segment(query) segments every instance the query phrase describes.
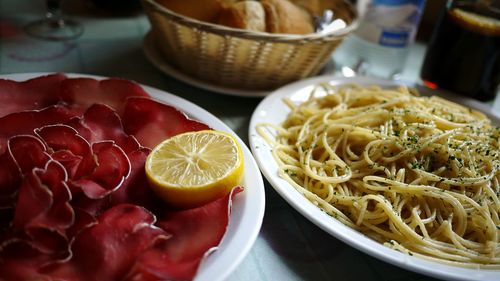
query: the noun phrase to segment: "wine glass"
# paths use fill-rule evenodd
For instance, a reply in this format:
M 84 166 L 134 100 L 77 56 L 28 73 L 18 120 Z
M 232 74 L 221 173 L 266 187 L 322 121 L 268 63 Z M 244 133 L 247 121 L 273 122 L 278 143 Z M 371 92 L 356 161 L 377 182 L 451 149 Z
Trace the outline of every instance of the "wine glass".
M 83 31 L 83 28 L 81 24 L 75 21 L 64 17 L 61 10 L 61 0 L 46 0 L 47 11 L 45 15 L 45 18 L 32 22 L 25 26 L 26 33 L 32 36 L 46 40 L 61 41 L 75 39 L 82 35 Z

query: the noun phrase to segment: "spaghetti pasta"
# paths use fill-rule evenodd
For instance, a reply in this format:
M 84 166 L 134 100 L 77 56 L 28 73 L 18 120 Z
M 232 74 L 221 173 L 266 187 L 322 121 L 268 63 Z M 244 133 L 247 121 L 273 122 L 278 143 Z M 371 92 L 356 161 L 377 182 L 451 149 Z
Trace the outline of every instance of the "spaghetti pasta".
M 307 101 L 297 104 L 288 99 L 284 100 L 291 110 L 286 120 L 281 124 L 262 123 L 257 125 L 257 131 L 272 147 L 272 153 L 279 166 L 279 175 L 285 179 L 311 202 L 343 223 L 388 246 L 399 251 L 461 266 L 500 269 L 500 146 L 500 128 L 491 125 L 491 121 L 481 113 L 438 97 L 419 97 L 405 87 L 394 89 L 383 89 L 377 86 L 365 87 L 354 85 L 337 87 L 321 83 Z

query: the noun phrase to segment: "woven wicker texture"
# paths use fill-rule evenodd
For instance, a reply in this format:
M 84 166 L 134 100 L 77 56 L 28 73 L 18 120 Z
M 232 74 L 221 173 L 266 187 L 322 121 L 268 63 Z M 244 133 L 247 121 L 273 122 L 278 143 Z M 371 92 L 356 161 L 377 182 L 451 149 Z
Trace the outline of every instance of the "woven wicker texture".
M 347 27 L 332 33 L 300 35 L 276 34 L 252 32 L 198 21 L 175 13 L 161 6 L 152 0 L 143 0 L 143 5 L 152 25 L 152 29 L 156 43 L 165 55 L 167 61 L 187 74 L 215 84 L 246 89 L 267 90 L 276 88 L 287 83 L 317 74 L 328 61 L 332 52 L 345 36 L 357 26 L 356 15 L 351 5 L 344 1 L 324 0 L 326 8 L 332 9 L 337 16 L 342 18 L 348 23 Z

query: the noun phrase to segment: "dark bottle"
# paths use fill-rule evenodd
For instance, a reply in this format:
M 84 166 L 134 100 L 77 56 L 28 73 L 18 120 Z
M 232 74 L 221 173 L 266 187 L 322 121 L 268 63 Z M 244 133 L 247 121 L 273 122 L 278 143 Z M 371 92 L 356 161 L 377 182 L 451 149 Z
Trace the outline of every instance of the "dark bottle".
M 495 96 L 500 83 L 500 7 L 480 4 L 485 1 L 448 1 L 447 5 L 440 16 L 428 47 L 421 73 L 421 77 L 425 85 L 434 88 L 442 88 L 448 90 L 483 101 L 492 100 Z

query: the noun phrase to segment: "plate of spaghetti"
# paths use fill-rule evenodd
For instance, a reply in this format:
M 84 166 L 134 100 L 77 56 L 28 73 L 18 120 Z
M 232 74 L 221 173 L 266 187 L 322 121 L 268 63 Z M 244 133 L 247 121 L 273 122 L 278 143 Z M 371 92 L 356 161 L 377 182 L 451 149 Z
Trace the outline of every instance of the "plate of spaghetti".
M 487 112 L 488 108 L 481 103 L 469 100 L 449 100 L 439 96 L 420 92 L 413 88 L 391 81 L 365 77 L 347 78 L 324 76 L 300 81 L 279 89 L 264 99 L 255 110 L 250 123 L 249 135 L 251 149 L 264 175 L 278 193 L 299 212 L 322 229 L 346 243 L 368 254 L 400 267 L 438 278 L 458 280 L 500 280 L 500 134 L 499 121 Z

